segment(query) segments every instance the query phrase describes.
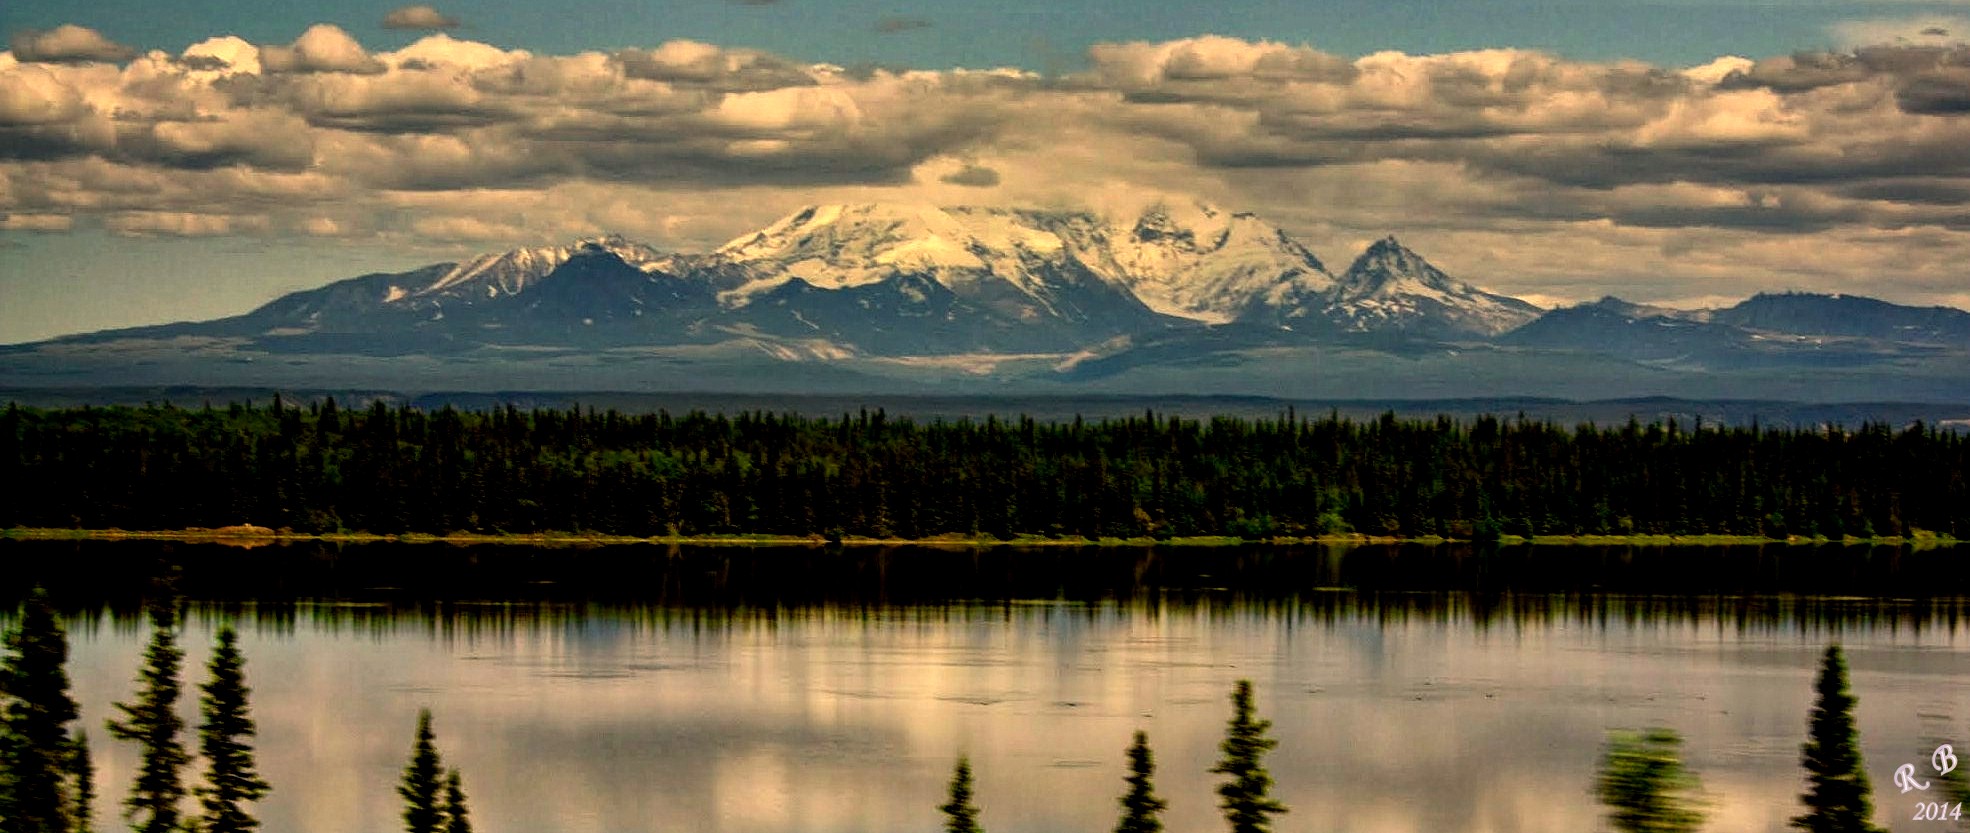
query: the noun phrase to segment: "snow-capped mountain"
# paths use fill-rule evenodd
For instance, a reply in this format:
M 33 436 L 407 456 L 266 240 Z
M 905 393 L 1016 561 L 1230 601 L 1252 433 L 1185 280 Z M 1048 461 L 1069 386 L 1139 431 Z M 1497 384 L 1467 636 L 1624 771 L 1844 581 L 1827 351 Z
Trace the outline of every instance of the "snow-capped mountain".
M 614 236 L 494 253 L 403 273 L 365 276 L 284 297 L 242 317 L 179 327 L 179 332 L 272 340 L 284 350 L 346 349 L 385 354 L 490 345 L 577 348 L 677 345 L 753 339 L 847 354 L 922 356 L 980 353 L 1065 354 L 1220 327 L 1237 341 L 1300 340 L 1347 332 L 1391 333 L 1396 338 L 1460 339 L 1497 334 L 1536 315 L 1533 307 L 1453 280 L 1391 239 L 1376 244 L 1338 281 L 1304 245 L 1258 217 L 1198 203 L 1160 204 L 1116 217 L 1084 212 L 870 203 L 810 206 L 705 253 L 667 253 Z
M 1542 309 L 1519 299 L 1490 293 L 1452 278 L 1390 236 L 1376 242 L 1354 261 L 1339 280 L 1326 311 L 1329 317 L 1351 331 L 1402 330 L 1425 338 L 1496 337 L 1538 318 Z
M 1120 214 L 872 203 L 808 207 L 708 252 L 664 252 L 613 236 L 504 251 L 397 273 L 367 275 L 280 297 L 249 313 L 219 320 L 133 328 L 0 347 L 0 385 L 385 384 L 416 389 L 476 388 L 733 390 L 1010 389 L 1207 392 L 1470 396 L 1506 391 L 1542 395 L 1818 395 L 1970 398 L 1970 312 L 1904 306 L 1848 296 L 1770 295 L 1716 310 L 1677 310 L 1606 299 L 1548 312 L 1451 277 L 1391 237 L 1375 242 L 1336 278 L 1306 246 L 1258 217 L 1185 201 Z
M 1075 349 L 1090 342 L 1161 328 L 1171 323 L 1114 282 L 1088 269 L 1041 215 L 1025 212 L 899 204 L 815 205 L 732 241 L 705 256 L 674 261 L 681 273 L 717 288 L 720 303 L 734 324 L 774 336 L 826 339 L 881 353 L 912 355 L 975 352 L 1049 352 Z
M 656 271 L 664 255 L 651 247 L 631 242 L 618 235 L 579 240 L 568 246 L 534 247 L 483 255 L 453 266 L 436 280 L 421 288 L 407 289 L 391 301 L 408 300 L 413 307 L 428 299 L 469 301 L 521 294 L 582 251 L 606 251 L 629 265 L 651 272 Z
M 729 306 L 744 306 L 754 296 L 796 279 L 820 289 L 839 290 L 874 285 L 906 275 L 927 276 L 961 296 L 980 286 L 1000 286 L 1029 300 L 1029 307 L 1010 311 L 1025 317 L 1081 318 L 1096 311 L 1062 303 L 1062 293 L 1092 280 L 1159 315 L 1211 324 L 1227 323 L 1260 309 L 1297 317 L 1318 308 L 1313 303 L 1334 281 L 1311 251 L 1257 218 L 1196 203 L 1152 206 L 1139 215 L 1110 218 L 1087 213 L 986 208 L 880 204 L 812 206 L 724 245 L 703 262 L 739 283 L 720 295 Z
M 1133 219 L 1106 220 L 1089 215 L 1052 215 L 1048 220 L 1071 246 L 1074 255 L 1108 280 L 1129 290 L 1148 307 L 1162 314 L 1212 324 L 1222 324 L 1242 319 L 1279 321 L 1314 315 L 1335 281 L 1316 256 L 1285 233 L 1249 213 L 1230 213 L 1203 203 L 1154 205 Z

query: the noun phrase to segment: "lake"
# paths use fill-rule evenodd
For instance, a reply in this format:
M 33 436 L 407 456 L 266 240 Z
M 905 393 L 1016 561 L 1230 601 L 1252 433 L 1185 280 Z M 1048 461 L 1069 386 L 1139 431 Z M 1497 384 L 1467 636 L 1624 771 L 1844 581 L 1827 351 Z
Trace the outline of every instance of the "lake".
M 1171 831 L 1219 830 L 1212 766 L 1235 679 L 1250 678 L 1280 746 L 1267 761 L 1290 812 L 1280 830 L 1471 833 L 1607 830 L 1590 788 L 1606 729 L 1660 725 L 1677 729 L 1709 795 L 1712 831 L 1780 831 L 1799 809 L 1799 757 L 1819 654 L 1833 640 L 1846 647 L 1878 820 L 1896 831 L 1942 831 L 1949 825 L 1909 820 L 1922 793 L 1899 794 L 1892 773 L 1948 740 L 1970 753 L 1970 551 L 1851 547 L 1357 547 L 939 549 L 624 547 L 572 550 L 424 545 L 294 546 L 238 550 L 203 544 L 0 542 L 0 592 L 10 609 L 32 583 L 49 586 L 71 632 L 71 675 L 98 761 L 99 828 L 110 829 L 136 755 L 101 729 L 113 701 L 129 697 L 147 629 L 138 610 L 153 575 L 172 575 L 187 599 L 188 684 L 201 681 L 213 629 L 226 620 L 241 628 L 263 772 L 275 789 L 259 810 L 269 832 L 400 830 L 395 790 L 419 707 L 433 709 L 440 749 L 462 772 L 478 829 L 490 833 L 694 831 L 741 833 L 933 831 L 955 756 L 971 756 L 987 830 L 1017 833 L 1112 829 L 1131 731 L 1149 732 Z

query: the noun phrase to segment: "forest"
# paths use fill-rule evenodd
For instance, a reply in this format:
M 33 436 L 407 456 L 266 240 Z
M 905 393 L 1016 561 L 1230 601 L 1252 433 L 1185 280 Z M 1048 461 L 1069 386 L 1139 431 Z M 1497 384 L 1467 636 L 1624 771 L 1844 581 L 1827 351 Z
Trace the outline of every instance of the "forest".
M 1335 416 L 1195 420 L 1157 415 L 1100 420 L 977 419 L 919 422 L 870 411 L 817 418 L 788 414 L 626 413 L 580 409 L 419 410 L 382 404 L 344 410 L 331 399 L 302 405 L 274 402 L 211 407 L 7 408 L 0 415 L 0 482 L 28 485 L 0 504 L 0 527 L 163 530 L 248 523 L 303 533 L 350 531 L 391 534 L 587 532 L 635 536 L 769 535 L 884 538 L 977 537 L 1295 537 L 1348 534 L 1488 540 L 1500 536 L 1627 534 L 1970 538 L 1970 438 L 1931 426 L 1780 429 L 1675 423 L 1566 426 L 1521 418 L 1352 420 Z

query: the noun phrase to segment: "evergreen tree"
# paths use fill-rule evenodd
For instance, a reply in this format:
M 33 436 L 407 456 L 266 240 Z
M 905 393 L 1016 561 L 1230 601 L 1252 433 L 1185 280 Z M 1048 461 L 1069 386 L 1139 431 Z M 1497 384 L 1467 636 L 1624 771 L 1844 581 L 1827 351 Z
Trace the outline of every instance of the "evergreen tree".
M 65 795 L 65 778 L 70 769 L 71 747 L 67 724 L 78 717 L 78 708 L 70 694 L 65 667 L 68 651 L 66 638 L 43 591 L 37 588 L 22 608 L 19 624 L 5 636 L 6 655 L 0 658 L 0 833 L 57 833 L 68 830 L 67 818 L 72 810 Z
M 180 803 L 185 794 L 181 773 L 189 760 L 179 736 L 183 723 L 174 709 L 180 693 L 179 671 L 183 652 L 175 645 L 175 604 L 167 602 L 152 608 L 152 635 L 137 681 L 139 687 L 135 702 L 115 704 L 125 718 L 107 722 L 113 738 L 139 743 L 141 748 L 137 776 L 124 803 L 124 816 L 139 833 L 177 833 L 180 827 Z
M 1802 746 L 1802 764 L 1808 775 L 1808 788 L 1801 798 L 1808 812 L 1792 819 L 1791 826 L 1813 833 L 1879 833 L 1880 829 L 1873 824 L 1869 782 L 1865 773 L 1853 712 L 1857 699 L 1848 688 L 1847 669 L 1839 644 L 1828 646 L 1816 684 L 1818 699 L 1811 713 L 1808 740 Z
M 973 776 L 967 757 L 959 756 L 949 788 L 949 801 L 938 809 L 946 815 L 945 832 L 950 833 L 984 833 L 978 821 L 979 808 L 973 804 Z
M 466 797 L 462 789 L 460 772 L 454 768 L 449 770 L 446 780 L 444 803 L 445 821 L 442 833 L 472 833 Z
M 1130 774 L 1124 778 L 1129 790 L 1119 800 L 1123 813 L 1114 833 L 1160 833 L 1164 829 L 1159 815 L 1168 807 L 1167 802 L 1155 795 L 1152 783 L 1154 760 L 1145 732 L 1138 730 L 1128 751 Z
M 70 770 L 73 802 L 70 815 L 71 829 L 76 833 L 93 833 L 94 805 L 94 780 L 95 770 L 86 732 L 78 728 L 72 738 L 70 754 Z
M 237 633 L 230 627 L 222 627 L 218 633 L 201 702 L 200 750 L 207 763 L 205 786 L 196 790 L 204 810 L 200 833 L 245 833 L 258 827 L 260 822 L 241 805 L 262 799 L 271 787 L 257 775 L 250 738 L 256 734 L 255 724 L 249 714 L 248 699 L 250 692 L 243 675 L 243 659 L 239 651 Z
M 411 757 L 404 771 L 398 790 L 406 805 L 402 815 L 407 833 L 441 833 L 446 815 L 443 804 L 444 772 L 441 757 L 435 746 L 431 715 L 428 708 L 420 711 Z
M 1227 726 L 1227 736 L 1220 746 L 1224 757 L 1209 771 L 1228 777 L 1216 790 L 1221 797 L 1220 805 L 1232 833 L 1267 833 L 1271 828 L 1270 816 L 1287 812 L 1286 806 L 1267 795 L 1273 780 L 1261 762 L 1265 753 L 1277 746 L 1277 741 L 1265 736 L 1272 722 L 1255 718 L 1251 681 L 1239 679 L 1232 695 L 1234 714 Z
M 1625 833 L 1692 833 L 1700 827 L 1703 817 L 1691 795 L 1700 789 L 1698 779 L 1684 767 L 1679 754 L 1681 739 L 1673 730 L 1653 728 L 1640 733 L 1618 732 L 1612 734 L 1602 761 L 1595 789 L 1602 802 L 1609 807 L 1612 826 Z

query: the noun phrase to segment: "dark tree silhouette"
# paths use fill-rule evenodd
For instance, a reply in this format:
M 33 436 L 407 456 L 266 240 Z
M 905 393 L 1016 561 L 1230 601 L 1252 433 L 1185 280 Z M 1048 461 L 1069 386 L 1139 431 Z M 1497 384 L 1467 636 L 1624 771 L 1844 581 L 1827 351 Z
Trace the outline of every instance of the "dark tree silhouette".
M 960 756 L 955 766 L 949 789 L 948 801 L 938 809 L 946 815 L 945 832 L 950 833 L 984 833 L 978 819 L 980 810 L 973 802 L 973 780 L 972 771 L 967 757 Z
M 176 603 L 164 602 L 152 607 L 152 633 L 137 680 L 138 686 L 135 702 L 115 704 L 124 719 L 108 721 L 109 733 L 116 739 L 134 742 L 140 746 L 140 760 L 131 791 L 124 803 L 124 818 L 132 823 L 137 833 L 179 833 L 181 822 L 180 803 L 186 794 L 181 775 L 189 759 L 179 736 L 183 725 L 175 709 L 181 690 L 179 674 L 183 656 L 175 641 Z
M 1129 788 L 1119 800 L 1123 812 L 1114 833 L 1161 833 L 1164 828 L 1159 816 L 1168 807 L 1167 802 L 1155 794 L 1152 781 L 1155 764 L 1145 731 L 1137 730 L 1128 752 L 1130 774 L 1124 779 Z
M 446 817 L 443 796 L 445 773 L 440 754 L 436 748 L 430 711 L 426 709 L 420 711 L 412 752 L 398 787 L 398 792 L 405 804 L 402 816 L 407 833 L 442 833 Z
M 196 791 L 204 810 L 199 833 L 247 833 L 260 825 L 244 805 L 261 799 L 272 789 L 256 772 L 254 751 L 249 740 L 257 733 L 248 709 L 250 690 L 244 681 L 243 658 L 239 652 L 237 633 L 230 627 L 222 627 L 218 632 L 201 701 L 202 722 L 200 728 L 201 753 L 206 761 L 205 785 Z
M 95 791 L 94 786 L 95 769 L 86 731 L 78 728 L 73 735 L 71 744 L 70 771 L 72 787 L 72 806 L 70 817 L 72 828 L 75 833 L 93 833 Z
M 1220 805 L 1232 833 L 1268 833 L 1271 829 L 1271 815 L 1287 813 L 1287 807 L 1268 795 L 1273 780 L 1263 765 L 1263 756 L 1277 745 L 1277 741 L 1265 736 L 1272 722 L 1256 718 L 1250 680 L 1238 680 L 1231 698 L 1235 710 L 1220 748 L 1224 757 L 1209 771 L 1227 776 L 1217 789 L 1221 798 Z
M 447 773 L 444 802 L 445 822 L 442 833 L 472 833 L 466 797 L 463 790 L 460 772 L 454 767 Z
M 283 407 L 0 409 L 0 481 L 36 484 L 0 503 L 0 527 L 167 529 L 253 522 L 305 532 L 531 532 L 588 530 L 636 536 L 753 533 L 839 538 L 954 534 L 999 536 L 1301 536 L 1349 532 L 1495 540 L 1504 536 L 1592 534 L 1885 535 L 1970 537 L 1970 434 L 1920 425 L 1846 428 L 1682 427 L 1675 422 L 1571 427 L 1527 419 L 1409 420 L 1181 418 L 1157 415 L 1068 423 L 1028 418 L 915 422 L 875 411 L 820 420 L 768 413 L 627 414 L 566 409 L 424 410 L 380 404 L 356 410 Z
M 1872 823 L 1871 790 L 1863 763 L 1853 711 L 1858 699 L 1849 690 L 1847 667 L 1839 644 L 1827 647 L 1816 683 L 1817 699 L 1810 716 L 1808 741 L 1802 745 L 1802 764 L 1807 773 L 1808 787 L 1801 799 L 1808 812 L 1791 820 L 1791 826 L 1812 833 L 1879 833 L 1880 829 Z
M 37 588 L 23 606 L 17 626 L 5 635 L 6 655 L 0 658 L 0 833 L 38 833 L 69 830 L 68 819 L 73 809 L 67 796 L 67 780 L 72 767 L 72 744 L 67 724 L 78 718 L 78 708 L 70 693 L 65 667 L 68 652 L 67 641 L 44 592 Z

